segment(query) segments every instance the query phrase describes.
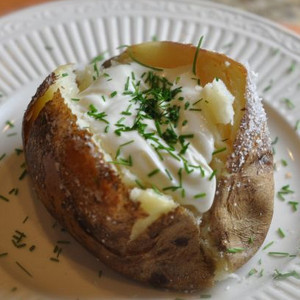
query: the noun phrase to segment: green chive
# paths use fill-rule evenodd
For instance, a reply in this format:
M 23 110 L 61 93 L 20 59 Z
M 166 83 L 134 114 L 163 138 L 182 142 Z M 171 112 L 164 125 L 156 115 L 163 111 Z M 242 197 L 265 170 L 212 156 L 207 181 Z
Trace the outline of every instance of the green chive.
M 27 170 L 25 169 L 21 174 L 18 179 L 20 180 L 20 181 L 24 179 L 24 178 L 27 174 Z
M 30 252 L 34 251 L 36 247 L 35 245 L 32 245 L 29 249 Z
M 6 125 L 7 125 L 11 128 L 15 127 L 14 126 L 14 125 L 11 121 L 7 120 L 9 121 L 6 121 Z
M 246 249 L 239 247 L 236 247 L 232 248 L 228 248 L 227 251 L 229 253 L 239 253 L 244 251 Z
M 3 252 L 5 253 L 0 253 L 0 257 L 3 257 L 8 255 L 8 252 Z
M 280 200 L 285 201 L 284 195 L 293 194 L 294 192 L 295 191 L 291 190 L 289 185 L 286 185 L 282 187 L 280 191 L 277 192 L 277 196 Z
M 61 76 L 64 77 L 68 76 L 70 74 L 66 73 L 62 73 Z
M 9 202 L 9 199 L 6 197 L 2 195 L 0 195 L 0 199 L 5 200 L 3 201 Z
M 268 255 L 272 256 L 283 257 L 288 257 L 289 255 L 289 253 L 283 252 L 268 252 Z
M 192 70 L 194 75 L 196 75 L 196 70 L 197 60 L 200 48 L 204 37 L 202 35 L 201 38 L 199 40 L 195 53 L 194 57 L 193 62 Z
M 138 186 L 142 189 L 146 189 L 144 185 L 137 179 L 135 181 Z
M 190 108 L 189 111 L 194 111 L 201 112 L 202 110 L 203 109 Z
M 274 241 L 269 242 L 266 246 L 264 246 L 262 250 L 265 250 L 270 247 L 274 244 Z
M 192 198 L 199 199 L 197 198 L 202 198 L 206 196 L 206 193 L 201 193 L 194 195 L 194 197 Z
M 300 274 L 297 272 L 295 270 L 290 272 L 284 273 L 279 272 L 276 268 L 275 271 L 274 275 L 273 273 L 273 278 L 277 280 L 289 278 L 287 277 L 293 277 L 297 279 L 300 279 Z
M 33 277 L 33 275 L 23 266 L 17 261 L 15 262 L 28 276 Z
M 258 271 L 254 268 L 252 269 L 248 272 L 248 275 L 249 277 L 257 273 Z
M 59 262 L 59 259 L 54 257 L 50 257 L 50 260 L 55 262 Z
M 209 294 L 202 294 L 201 296 L 200 294 L 200 299 L 207 299 L 211 298 L 211 295 Z
M 250 238 L 249 236 L 248 242 L 249 244 L 253 244 L 253 243 L 255 239 L 252 235 Z
M 188 122 L 189 121 L 185 120 L 182 122 L 182 126 L 185 126 Z
M 71 98 L 72 101 L 77 102 L 81 100 L 78 98 Z
M 23 224 L 27 222 L 25 221 L 27 221 L 29 217 L 27 216 L 26 216 L 22 223 L 23 223 Z
M 210 176 L 209 179 L 210 182 L 213 178 L 214 177 L 216 176 L 217 170 L 213 170 L 213 171 Z
M 141 62 L 135 58 L 134 57 L 132 53 L 130 48 L 129 47 L 127 51 L 128 53 L 130 58 L 135 62 L 141 65 L 142 66 L 149 68 L 156 71 L 163 71 L 163 69 L 154 67 L 152 66 L 147 65 Z
M 288 204 L 291 205 L 294 212 L 298 210 L 298 208 L 299 202 L 293 201 L 289 201 Z
M 281 228 L 277 228 L 279 229 L 277 231 L 280 237 L 283 238 L 285 237 L 285 234 Z
M 59 240 L 58 239 L 57 244 L 69 244 L 72 242 L 68 240 Z
M 170 181 L 171 180 L 172 182 L 173 179 L 170 173 L 166 168 L 165 171 Z
M 288 109 L 294 109 L 295 108 L 295 104 L 288 98 L 284 98 L 283 101 L 286 105 Z
M 281 163 L 283 166 L 287 166 L 288 164 L 286 160 L 282 159 L 281 162 Z
M 110 96 L 112 98 L 116 96 L 117 95 L 117 91 L 115 91 L 111 93 Z
M 273 80 L 270 80 L 269 85 L 264 88 L 263 91 L 264 92 L 266 92 L 270 90 L 271 89 L 273 84 Z
M 3 153 L 0 157 L 0 162 L 6 155 L 6 153 Z
M 287 72 L 288 74 L 294 72 L 295 71 L 296 63 L 297 62 L 293 61 L 290 66 L 287 70 Z
M 90 62 L 90 64 L 93 64 L 101 61 L 104 60 L 104 56 L 106 52 L 106 51 L 102 53 L 93 58 Z
M 148 174 L 148 175 L 146 176 L 151 177 L 160 172 L 160 169 L 156 168 L 158 169 L 155 169 Z
M 212 155 L 214 155 L 225 151 L 228 149 L 225 147 L 218 149 L 213 152 Z

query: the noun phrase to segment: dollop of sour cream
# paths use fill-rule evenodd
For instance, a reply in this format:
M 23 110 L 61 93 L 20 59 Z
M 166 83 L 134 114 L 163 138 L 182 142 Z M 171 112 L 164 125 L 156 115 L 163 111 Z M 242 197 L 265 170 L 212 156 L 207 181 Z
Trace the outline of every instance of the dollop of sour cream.
M 215 140 L 218 135 L 217 124 L 232 124 L 234 115 L 233 104 L 234 98 L 221 80 L 216 79 L 212 82 L 202 87 L 189 66 L 174 69 L 154 70 L 133 62 L 129 64 L 114 64 L 109 68 L 97 71 L 93 82 L 84 90 L 80 92 L 76 101 L 70 101 L 71 109 L 75 111 L 81 127 L 89 128 L 95 140 L 105 154 L 105 159 L 117 169 L 126 183 L 133 188 L 136 199 L 137 189 L 154 192 L 158 195 L 166 195 L 165 199 L 170 199 L 182 205 L 192 207 L 200 213 L 207 211 L 212 205 L 216 188 L 216 180 L 210 164 L 215 148 Z

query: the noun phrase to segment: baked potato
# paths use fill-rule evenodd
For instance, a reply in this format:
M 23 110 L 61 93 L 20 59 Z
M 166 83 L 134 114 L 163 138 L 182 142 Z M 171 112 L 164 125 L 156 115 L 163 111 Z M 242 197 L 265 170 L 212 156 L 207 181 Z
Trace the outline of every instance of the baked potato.
M 241 64 L 223 55 L 189 45 L 170 42 L 149 42 L 128 47 L 121 55 L 106 61 L 101 67 L 97 61 L 82 70 L 76 70 L 73 64 L 61 66 L 47 77 L 37 90 L 26 110 L 23 121 L 23 140 L 25 157 L 33 188 L 39 198 L 55 219 L 86 248 L 107 265 L 130 278 L 159 287 L 181 290 L 203 289 L 209 287 L 247 262 L 259 248 L 265 239 L 273 215 L 273 160 L 265 113 L 249 70 Z M 196 151 L 203 153 L 200 159 Z

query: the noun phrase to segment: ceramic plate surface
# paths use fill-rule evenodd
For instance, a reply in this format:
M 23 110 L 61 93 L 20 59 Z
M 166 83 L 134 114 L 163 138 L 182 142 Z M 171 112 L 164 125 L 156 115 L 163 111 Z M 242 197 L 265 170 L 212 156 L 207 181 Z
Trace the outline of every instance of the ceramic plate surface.
M 24 10 L 0 19 L 0 217 L 0 299 L 7 299 L 174 299 L 277 299 L 300 299 L 300 261 L 299 257 L 300 235 L 300 210 L 297 206 L 300 199 L 300 143 L 299 139 L 300 125 L 300 39 L 295 35 L 261 18 L 222 6 L 200 1 L 165 1 L 135 0 L 73 1 L 54 2 Z M 248 63 L 258 75 L 258 87 L 267 111 L 272 138 L 274 142 L 276 169 L 276 194 L 282 187 L 294 191 L 284 195 L 284 201 L 275 196 L 275 211 L 271 228 L 263 246 L 251 260 L 228 279 L 218 283 L 214 289 L 189 294 L 158 290 L 128 280 L 105 267 L 70 237 L 49 215 L 32 194 L 24 165 L 21 136 L 21 120 L 26 106 L 43 78 L 58 65 L 68 62 L 85 63 L 98 54 L 104 52 L 109 57 L 119 53 L 117 46 L 151 40 L 154 36 L 159 40 L 170 40 L 196 44 L 202 34 L 205 38 L 203 47 L 225 53 L 237 60 Z M 283 280 L 273 279 L 276 271 L 289 275 Z M 268 252 L 284 252 L 290 254 L 283 257 L 273 257 Z M 286 237 L 277 233 L 280 227 Z

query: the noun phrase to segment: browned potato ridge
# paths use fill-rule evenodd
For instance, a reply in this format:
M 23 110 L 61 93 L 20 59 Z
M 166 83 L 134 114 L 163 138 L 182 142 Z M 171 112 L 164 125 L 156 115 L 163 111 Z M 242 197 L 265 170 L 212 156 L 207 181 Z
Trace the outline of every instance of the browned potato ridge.
M 58 78 L 53 74 L 46 78 L 29 105 L 23 119 L 23 135 L 24 149 L 28 171 L 32 180 L 32 185 L 38 197 L 54 217 L 86 248 L 107 265 L 131 278 L 160 287 L 176 289 L 199 289 L 209 287 L 224 273 L 234 271 L 248 261 L 256 252 L 264 240 L 271 221 L 273 210 L 273 160 L 266 120 L 261 103 L 249 82 L 247 70 L 240 64 L 222 55 L 200 49 L 197 62 L 197 74 L 203 85 L 216 77 L 221 78 L 236 99 L 234 106 L 236 113 L 235 122 L 236 126 L 231 130 L 231 148 L 224 158 L 226 162 L 224 172 L 217 177 L 217 190 L 212 208 L 204 214 L 200 226 L 189 210 L 181 206 L 158 219 L 134 240 L 130 240 L 131 229 L 137 219 L 145 217 L 145 213 L 136 202 L 131 201 L 129 197 L 129 189 L 122 181 L 120 177 L 103 158 L 102 154 L 92 140 L 91 134 L 86 130 L 79 128 L 76 122 L 77 118 L 66 105 L 59 90 L 55 91 L 47 101 L 43 97 Z M 168 42 L 157 42 L 132 46 L 116 60 L 125 61 L 133 58 L 144 64 L 157 67 L 173 67 L 193 63 L 196 47 Z M 231 253 L 230 248 L 243 248 L 241 252 Z

